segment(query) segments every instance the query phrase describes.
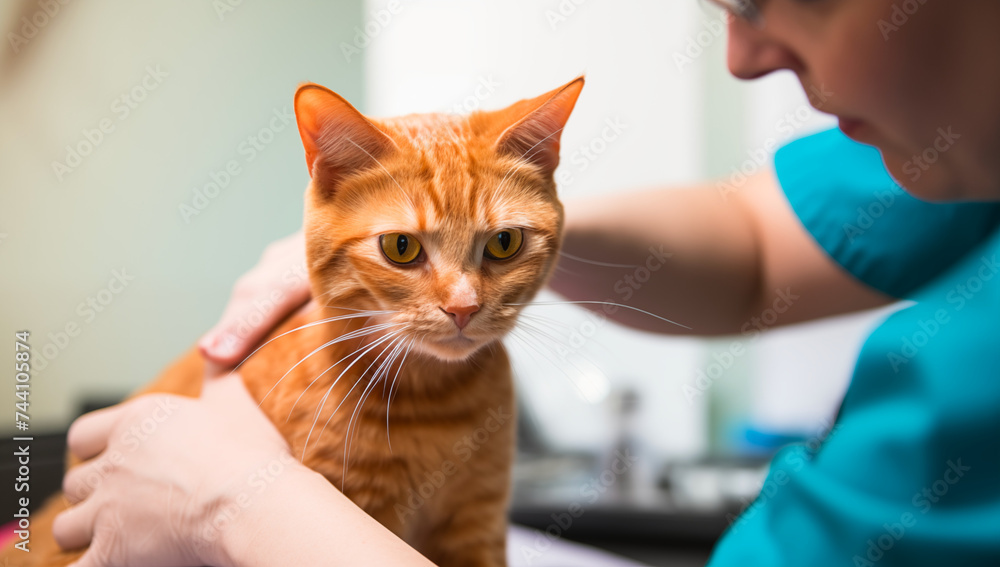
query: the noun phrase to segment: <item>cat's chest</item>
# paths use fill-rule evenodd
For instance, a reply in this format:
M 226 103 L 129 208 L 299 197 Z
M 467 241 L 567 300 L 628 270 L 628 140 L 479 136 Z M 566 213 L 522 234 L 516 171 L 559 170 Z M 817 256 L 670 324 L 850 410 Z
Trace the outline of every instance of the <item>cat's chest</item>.
M 287 353 L 268 364 L 259 363 L 244 372 L 248 387 L 289 444 L 294 456 L 339 486 L 368 485 L 409 486 L 414 478 L 438 471 L 449 462 L 467 460 L 468 440 L 492 435 L 514 425 L 506 418 L 513 410 L 513 389 L 508 360 L 502 349 L 485 350 L 480 358 L 463 366 L 449 365 L 446 376 L 432 365 L 421 363 L 386 365 L 380 373 L 378 358 L 361 358 L 353 365 L 329 363 L 344 357 L 349 346 L 331 349 L 322 357 Z

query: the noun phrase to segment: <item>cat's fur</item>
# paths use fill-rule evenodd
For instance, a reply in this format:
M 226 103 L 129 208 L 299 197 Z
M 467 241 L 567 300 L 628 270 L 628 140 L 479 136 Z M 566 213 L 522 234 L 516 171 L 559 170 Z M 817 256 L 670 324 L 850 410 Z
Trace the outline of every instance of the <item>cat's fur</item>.
M 295 457 L 325 476 L 362 508 L 437 564 L 468 567 L 505 565 L 506 509 L 514 447 L 515 404 L 509 362 L 499 339 L 514 326 L 520 304 L 529 301 L 544 284 L 557 260 L 563 217 L 552 174 L 558 162 L 560 133 L 584 84 L 582 77 L 558 89 L 495 112 L 476 112 L 469 116 L 413 115 L 378 121 L 365 118 L 340 96 L 318 85 L 303 85 L 296 94 L 295 110 L 312 180 L 307 190 L 304 227 L 313 303 L 290 318 L 239 370 L 249 390 L 288 441 Z M 52 518 L 66 506 L 58 495 L 33 517 L 32 553 L 9 549 L 2 555 L 18 566 L 67 565 L 82 554 L 60 552 L 51 535 Z M 143 391 L 197 396 L 202 382 L 203 360 L 192 350 Z M 379 249 L 378 234 L 405 232 L 419 240 L 427 257 L 411 266 L 392 265 Z M 499 229 L 523 228 L 523 248 L 507 261 L 483 259 L 484 242 Z M 458 327 L 446 307 L 479 305 L 462 333 L 472 339 L 457 339 Z M 401 323 L 369 335 L 332 344 L 309 356 L 318 347 L 347 333 L 382 323 Z M 282 334 L 325 318 L 354 314 L 358 309 L 393 312 L 326 322 Z M 386 339 L 362 356 L 334 383 L 353 358 L 334 363 L 375 343 L 381 338 Z M 350 452 L 345 463 L 345 441 L 352 416 Z

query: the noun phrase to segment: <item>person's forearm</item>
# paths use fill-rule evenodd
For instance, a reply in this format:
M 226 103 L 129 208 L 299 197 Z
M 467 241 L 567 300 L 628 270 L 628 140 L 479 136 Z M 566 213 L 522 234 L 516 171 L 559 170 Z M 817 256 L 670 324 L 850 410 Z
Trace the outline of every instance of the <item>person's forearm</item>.
M 608 314 L 611 319 L 630 326 L 663 333 L 713 335 L 739 332 L 760 293 L 759 261 L 753 225 L 738 199 L 724 197 L 715 187 L 704 186 L 607 196 L 567 203 L 563 254 L 550 282 L 551 288 L 568 299 L 610 301 L 645 310 L 690 327 L 690 331 L 629 309 L 621 309 Z M 630 265 L 635 267 L 615 267 L 591 264 L 574 258 L 604 263 Z M 603 311 L 603 306 L 589 306 L 592 310 Z
M 380 565 L 429 567 L 433 564 L 359 508 L 322 476 L 304 467 L 293 466 L 274 476 L 272 481 L 259 495 L 248 497 L 245 508 L 239 502 L 242 518 L 238 518 L 231 529 L 226 529 L 223 535 L 223 547 L 231 565 L 241 567 L 270 567 L 276 565 L 316 565 L 333 566 Z

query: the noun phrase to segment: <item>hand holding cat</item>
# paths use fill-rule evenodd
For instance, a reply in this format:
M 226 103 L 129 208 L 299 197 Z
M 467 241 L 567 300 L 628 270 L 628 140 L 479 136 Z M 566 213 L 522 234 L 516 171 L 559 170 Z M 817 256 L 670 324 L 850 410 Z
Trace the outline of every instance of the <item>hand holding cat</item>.
M 268 245 L 256 266 L 238 280 L 221 319 L 199 342 L 199 347 L 204 357 L 210 362 L 225 368 L 232 367 L 244 359 L 279 322 L 309 299 L 310 291 L 305 262 L 305 246 L 302 231 Z
M 76 567 L 93 567 L 138 565 L 172 567 L 228 564 L 224 543 L 242 537 L 254 515 L 248 512 L 261 494 L 281 477 L 293 478 L 301 471 L 313 474 L 292 457 L 285 441 L 257 407 L 238 376 L 206 381 L 201 399 L 158 394 L 145 395 L 125 403 L 80 417 L 71 427 L 67 443 L 75 457 L 90 460 L 70 470 L 63 481 L 66 498 L 75 505 L 56 518 L 53 530 L 59 545 L 68 550 L 91 545 Z

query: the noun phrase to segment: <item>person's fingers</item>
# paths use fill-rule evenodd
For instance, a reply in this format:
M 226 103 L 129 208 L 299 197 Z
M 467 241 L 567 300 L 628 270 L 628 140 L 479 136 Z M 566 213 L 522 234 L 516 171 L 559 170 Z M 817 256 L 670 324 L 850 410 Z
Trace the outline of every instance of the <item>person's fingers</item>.
M 92 412 L 84 415 L 75 420 L 71 426 L 67 435 L 67 444 L 70 451 L 74 456 L 82 460 L 87 460 L 101 453 L 106 447 L 110 433 L 122 415 L 124 405 L 118 405 Z
M 89 499 L 56 515 L 53 524 L 53 535 L 58 545 L 64 550 L 72 550 L 82 548 L 90 544 L 93 534 L 95 518 L 99 508 L 95 500 Z
M 108 554 L 113 550 L 121 548 L 115 540 L 119 537 L 119 528 L 112 526 L 100 530 L 99 532 L 95 533 L 89 547 L 86 551 L 76 562 L 72 563 L 70 567 L 110 567 L 123 564 Z
M 79 465 L 69 470 L 64 477 L 62 487 L 64 495 L 71 504 L 77 504 L 90 496 L 93 492 L 115 469 L 114 459 L 107 458 L 103 457 Z
M 279 322 L 309 299 L 310 291 L 307 280 L 299 278 L 271 278 L 259 269 L 249 274 L 238 283 L 220 322 L 201 338 L 198 345 L 203 356 L 210 361 L 225 367 L 230 367 L 242 361 Z

